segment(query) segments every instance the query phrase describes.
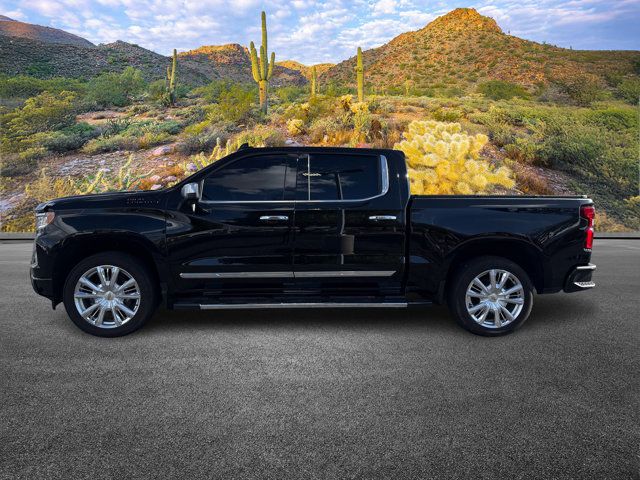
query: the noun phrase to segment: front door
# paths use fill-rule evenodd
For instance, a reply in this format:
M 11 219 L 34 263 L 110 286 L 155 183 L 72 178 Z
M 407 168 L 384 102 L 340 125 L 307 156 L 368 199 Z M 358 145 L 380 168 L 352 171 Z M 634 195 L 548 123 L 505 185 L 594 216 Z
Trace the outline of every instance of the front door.
M 168 247 L 172 264 L 173 281 L 179 291 L 187 295 L 252 294 L 256 292 L 277 292 L 291 286 L 293 281 L 292 264 L 295 177 L 297 156 L 284 154 L 268 154 L 245 157 L 225 163 L 205 177 L 201 183 L 201 199 L 182 214 L 188 216 L 188 231 L 168 234 Z
M 369 293 L 391 295 L 399 292 L 405 261 L 405 220 L 396 182 L 391 185 L 386 158 L 371 153 L 355 151 L 347 154 L 304 154 L 299 158 L 296 191 L 294 273 L 297 288 L 321 294 L 342 295 Z

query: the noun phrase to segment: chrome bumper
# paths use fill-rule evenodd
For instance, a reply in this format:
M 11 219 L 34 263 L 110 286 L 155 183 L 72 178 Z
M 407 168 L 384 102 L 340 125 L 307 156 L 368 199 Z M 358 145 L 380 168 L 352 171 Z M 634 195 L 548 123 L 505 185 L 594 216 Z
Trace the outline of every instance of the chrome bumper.
M 586 290 L 595 287 L 595 284 L 592 280 L 592 275 L 596 268 L 596 264 L 587 264 L 589 265 L 577 266 L 571 271 L 567 277 L 564 287 L 564 291 L 568 293 Z

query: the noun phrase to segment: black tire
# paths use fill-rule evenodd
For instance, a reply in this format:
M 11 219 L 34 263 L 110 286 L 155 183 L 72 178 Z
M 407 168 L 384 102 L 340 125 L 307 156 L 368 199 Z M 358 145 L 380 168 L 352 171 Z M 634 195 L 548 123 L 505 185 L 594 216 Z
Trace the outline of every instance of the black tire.
M 454 274 L 452 284 L 449 288 L 448 302 L 451 313 L 457 322 L 465 329 L 475 334 L 485 336 L 498 336 L 508 334 L 520 327 L 529 317 L 533 302 L 533 289 L 532 284 L 526 272 L 517 264 L 503 257 L 491 256 L 484 256 L 470 260 L 459 266 Z M 467 309 L 467 290 L 474 279 L 478 276 L 493 269 L 503 270 L 512 274 L 522 285 L 522 308 L 511 322 L 504 318 L 506 324 L 502 326 L 501 321 L 496 322 L 495 317 L 488 318 L 496 314 L 490 309 L 486 319 L 482 324 L 475 320 Z M 517 308 L 511 304 L 504 304 L 510 308 Z M 481 306 L 479 312 L 482 313 L 485 309 Z M 479 299 L 469 301 L 481 303 Z M 514 285 L 510 279 L 508 285 Z M 486 325 L 491 321 L 494 325 Z M 472 306 L 478 305 L 472 302 Z
M 68 315 L 78 328 L 90 334 L 103 337 L 116 337 L 126 335 L 142 327 L 153 314 L 156 308 L 158 292 L 154 278 L 142 262 L 128 254 L 116 251 L 111 251 L 93 255 L 82 260 L 71 270 L 65 282 L 63 293 L 63 301 Z M 88 271 L 102 265 L 115 266 L 124 271 L 137 282 L 139 293 L 139 303 L 134 315 L 122 325 L 107 327 L 100 327 L 93 324 L 83 318 L 76 307 L 74 295 L 76 285 L 81 277 Z

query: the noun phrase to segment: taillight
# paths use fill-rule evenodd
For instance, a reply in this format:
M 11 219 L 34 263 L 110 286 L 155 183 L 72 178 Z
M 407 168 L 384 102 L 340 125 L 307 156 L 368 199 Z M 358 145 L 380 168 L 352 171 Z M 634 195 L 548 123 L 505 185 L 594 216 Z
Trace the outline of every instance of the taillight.
M 593 245 L 594 231 L 594 227 L 595 209 L 593 205 L 583 205 L 580 209 L 580 213 L 581 217 L 586 219 L 588 223 L 587 226 L 584 247 L 585 250 L 591 250 Z

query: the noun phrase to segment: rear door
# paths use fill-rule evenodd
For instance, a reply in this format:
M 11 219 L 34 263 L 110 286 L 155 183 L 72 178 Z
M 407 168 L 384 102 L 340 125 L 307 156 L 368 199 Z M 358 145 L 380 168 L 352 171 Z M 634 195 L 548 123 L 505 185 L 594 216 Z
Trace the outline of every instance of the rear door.
M 201 183 L 201 199 L 192 207 L 183 212 L 188 218 L 189 229 L 168 234 L 168 245 L 175 283 L 181 292 L 196 294 L 200 292 L 231 292 L 235 294 L 247 294 L 263 291 L 282 290 L 293 283 L 292 260 L 293 243 L 292 231 L 294 219 L 294 197 L 297 156 L 292 154 L 266 154 L 243 157 L 226 163 L 206 176 Z
M 328 154 L 320 153 L 303 154 L 299 157 L 296 187 L 296 200 L 293 266 L 296 286 L 306 290 L 330 294 L 391 294 L 399 292 L 405 261 L 405 224 L 404 213 L 396 184 L 390 185 L 389 168 L 386 157 L 365 152 L 361 153 L 357 152 Z

